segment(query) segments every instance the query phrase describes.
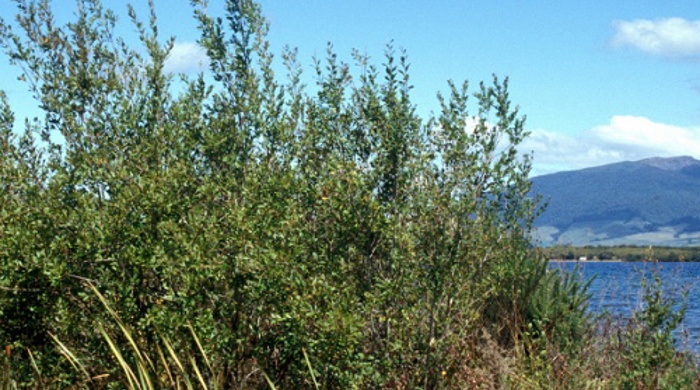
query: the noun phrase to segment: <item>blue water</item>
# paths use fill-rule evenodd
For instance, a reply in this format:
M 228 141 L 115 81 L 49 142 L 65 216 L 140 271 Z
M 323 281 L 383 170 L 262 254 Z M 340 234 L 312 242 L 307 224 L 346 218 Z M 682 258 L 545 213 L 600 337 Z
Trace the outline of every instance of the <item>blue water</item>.
M 589 308 L 592 313 L 600 313 L 606 310 L 614 316 L 624 319 L 629 318 L 635 310 L 639 310 L 643 305 L 642 292 L 642 283 L 653 284 L 651 276 L 655 270 L 663 281 L 663 290 L 665 295 L 679 306 L 683 301 L 683 293 L 687 292 L 686 301 L 687 305 L 685 318 L 675 334 L 680 346 L 686 346 L 696 353 L 700 353 L 700 263 L 648 263 L 626 262 L 587 262 L 583 263 L 565 262 L 551 262 L 550 267 L 563 269 L 572 272 L 578 264 L 582 278 L 595 277 L 589 290 L 591 297 Z

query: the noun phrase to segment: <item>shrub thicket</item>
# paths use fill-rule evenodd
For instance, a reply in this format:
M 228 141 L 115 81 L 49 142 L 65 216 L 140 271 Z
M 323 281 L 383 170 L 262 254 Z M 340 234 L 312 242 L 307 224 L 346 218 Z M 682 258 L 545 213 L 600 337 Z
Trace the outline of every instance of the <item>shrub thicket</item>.
M 96 0 L 79 0 L 75 21 L 56 26 L 49 3 L 18 0 L 17 22 L 0 21 L 0 43 L 11 62 L 23 68 L 23 76 L 45 116 L 28 122 L 20 132 L 4 94 L 0 106 L 0 340 L 7 348 L 5 382 L 46 387 L 129 385 L 131 378 L 115 360 L 115 350 L 138 350 L 163 357 L 171 347 L 205 370 L 196 373 L 200 381 L 226 388 L 268 387 L 267 379 L 283 389 L 318 385 L 324 388 L 420 388 L 498 386 L 519 366 L 512 361 L 555 353 L 574 359 L 588 329 L 584 284 L 548 271 L 545 258 L 530 249 L 528 237 L 537 202 L 528 198 L 530 158 L 516 150 L 526 134 L 523 118 L 509 100 L 508 81 L 496 78 L 475 88 L 450 82 L 448 94 L 438 96 L 441 110 L 426 121 L 416 116 L 405 53 L 389 46 L 381 66 L 356 53 L 350 67 L 329 48 L 326 59 L 315 63 L 315 86 L 307 89 L 294 49 L 282 52 L 287 78 L 276 77 L 259 6 L 249 0 L 228 0 L 224 19 L 208 16 L 201 1 L 192 2 L 210 64 L 207 75 L 173 77 L 163 67 L 174 40 L 160 40 L 153 10 L 147 23 L 128 10 L 143 47 L 135 48 L 114 35 L 116 17 Z M 130 365 L 148 364 L 156 379 L 165 380 L 171 373 L 171 359 L 145 359 L 138 353 L 117 356 Z

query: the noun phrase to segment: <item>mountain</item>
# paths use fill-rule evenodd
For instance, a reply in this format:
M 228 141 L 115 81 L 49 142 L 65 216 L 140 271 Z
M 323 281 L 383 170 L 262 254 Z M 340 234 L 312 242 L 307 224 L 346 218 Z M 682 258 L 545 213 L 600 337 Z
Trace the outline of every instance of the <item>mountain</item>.
M 669 158 L 653 158 L 632 162 L 622 162 L 574 171 L 554 173 L 533 178 L 531 194 L 540 194 L 548 204 L 546 210 L 535 222 L 535 239 L 543 245 L 615 245 L 628 244 L 632 245 L 681 246 L 700 245 L 700 161 L 684 156 Z

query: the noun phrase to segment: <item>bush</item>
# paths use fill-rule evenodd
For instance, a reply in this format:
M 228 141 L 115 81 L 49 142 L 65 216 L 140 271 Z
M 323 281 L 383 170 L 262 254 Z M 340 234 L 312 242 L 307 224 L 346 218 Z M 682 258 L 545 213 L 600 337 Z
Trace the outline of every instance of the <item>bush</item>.
M 182 352 L 196 372 L 182 371 L 186 378 L 221 388 L 265 388 L 271 383 L 282 388 L 376 388 L 383 387 L 428 388 L 500 385 L 512 367 L 513 350 L 526 343 L 531 356 L 555 347 L 571 353 L 585 321 L 585 285 L 547 271 L 545 259 L 528 242 L 532 219 L 538 212 L 537 200 L 528 198 L 531 157 L 516 150 L 526 135 L 523 118 L 509 100 L 508 81 L 495 78 L 474 88 L 451 82 L 438 114 L 424 121 L 414 113 L 406 54 L 388 45 L 381 67 L 355 53 L 354 68 L 339 60 L 330 47 L 325 61 L 316 63 L 316 86 L 308 93 L 294 49 L 281 53 L 289 76 L 284 81 L 274 76 L 266 24 L 258 5 L 248 0 L 227 0 L 225 19 L 208 17 L 204 4 L 194 0 L 194 12 L 210 62 L 209 77 L 181 75 L 180 89 L 163 67 L 174 40 L 160 40 L 154 10 L 146 23 L 129 11 L 143 48 L 133 48 L 113 35 L 117 17 L 94 0 L 80 0 L 75 22 L 57 27 L 48 3 L 18 0 L 17 23 L 0 22 L 0 43 L 9 59 L 24 70 L 24 77 L 45 115 L 28 123 L 20 136 L 4 93 L 0 105 L 0 341 L 15 353 L 5 359 L 10 382 L 25 388 L 83 386 L 98 377 L 107 387 L 135 387 L 136 377 L 123 367 L 148 367 L 148 375 L 161 381 L 172 373 L 172 359 L 145 361 L 138 355 L 160 356 L 165 347 Z

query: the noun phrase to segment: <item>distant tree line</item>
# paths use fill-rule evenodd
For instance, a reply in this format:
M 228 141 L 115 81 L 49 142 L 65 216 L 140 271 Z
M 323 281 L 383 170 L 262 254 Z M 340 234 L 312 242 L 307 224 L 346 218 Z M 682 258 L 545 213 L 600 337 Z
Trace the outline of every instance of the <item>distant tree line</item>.
M 552 260 L 577 260 L 585 256 L 587 260 L 624 261 L 628 261 L 632 262 L 637 261 L 690 262 L 696 262 L 700 261 L 700 247 L 652 247 L 646 246 L 622 245 L 620 246 L 585 246 L 581 247 L 571 246 L 557 246 L 542 249 L 546 256 Z

